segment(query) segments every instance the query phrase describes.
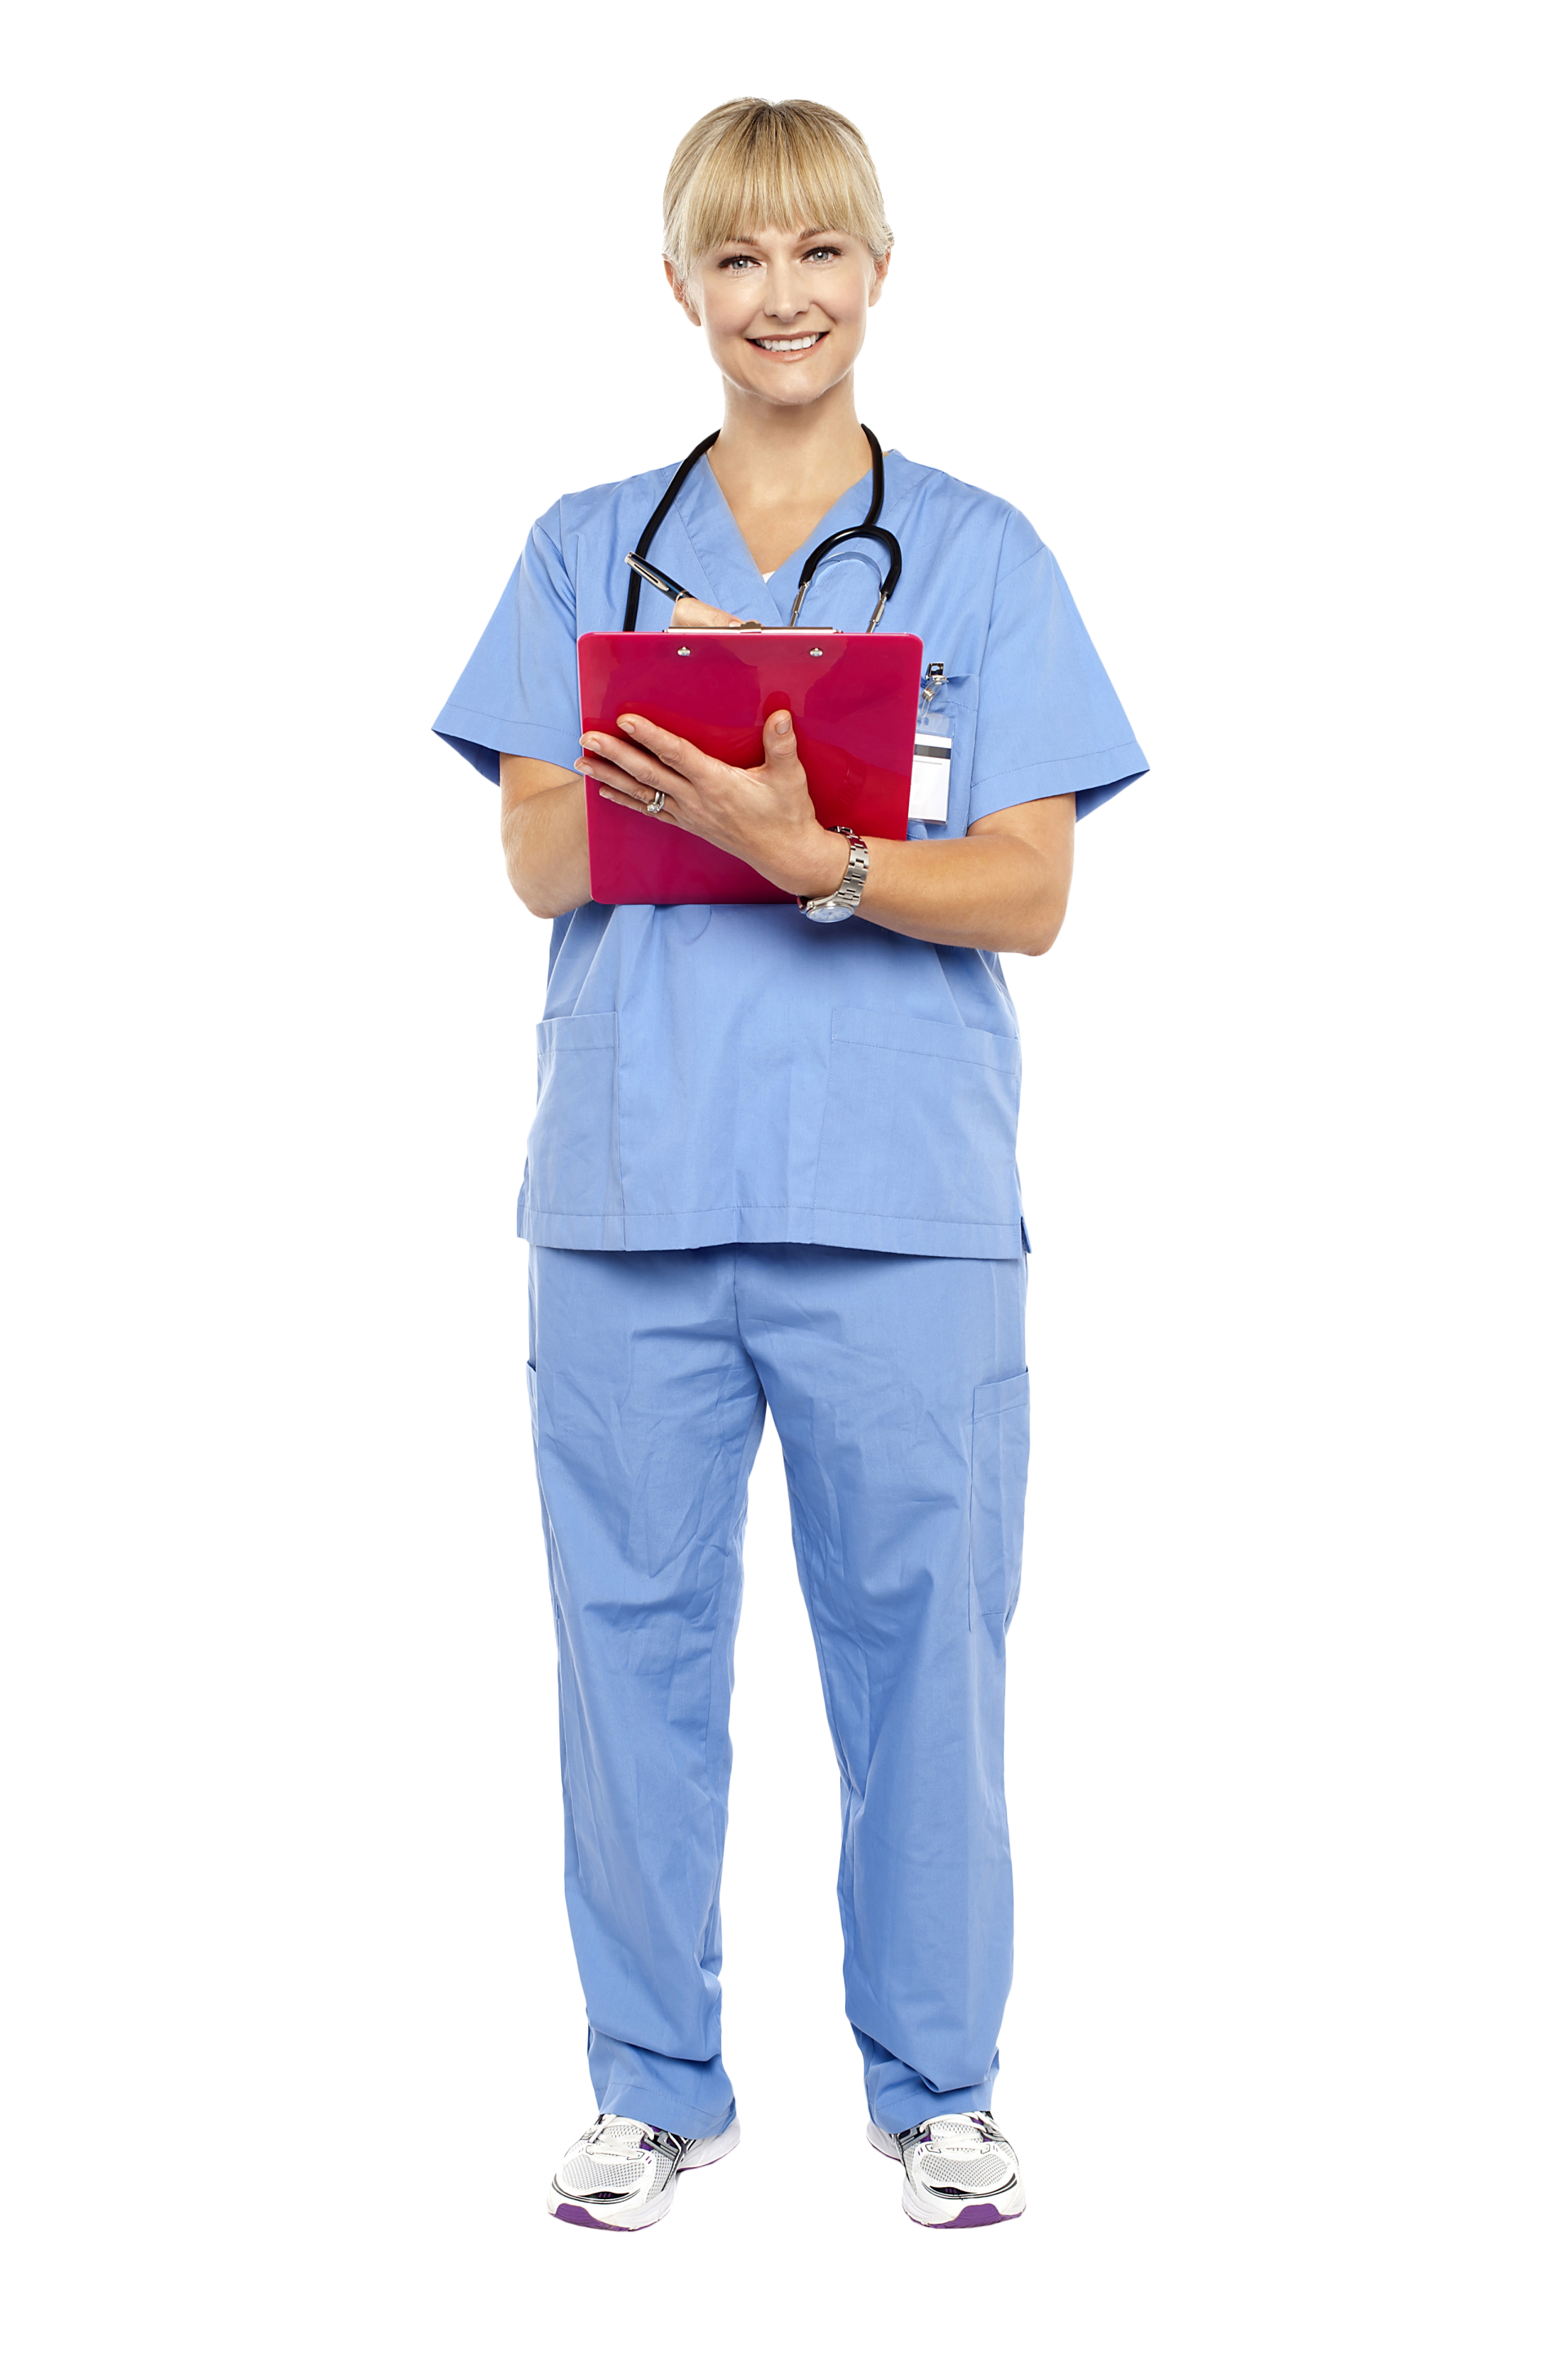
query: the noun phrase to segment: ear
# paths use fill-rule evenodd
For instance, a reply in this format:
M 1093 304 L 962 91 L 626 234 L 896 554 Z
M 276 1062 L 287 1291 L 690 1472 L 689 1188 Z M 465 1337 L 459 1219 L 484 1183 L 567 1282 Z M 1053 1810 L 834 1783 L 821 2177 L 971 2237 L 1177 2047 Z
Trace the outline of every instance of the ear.
M 677 280 L 671 262 L 666 257 L 663 262 L 664 272 L 671 293 L 692 324 L 701 326 L 702 320 L 700 313 L 690 298 L 685 284 Z
M 868 303 L 873 305 L 877 302 L 883 290 L 891 260 L 892 243 L 890 240 L 888 252 L 879 260 L 874 259 L 874 274 L 868 295 Z

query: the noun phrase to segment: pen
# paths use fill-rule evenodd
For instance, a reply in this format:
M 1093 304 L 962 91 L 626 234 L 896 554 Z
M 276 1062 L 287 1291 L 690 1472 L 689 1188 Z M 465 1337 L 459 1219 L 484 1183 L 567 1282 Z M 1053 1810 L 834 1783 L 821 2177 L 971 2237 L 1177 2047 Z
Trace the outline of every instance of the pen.
M 691 596 L 691 593 L 671 577 L 648 562 L 637 554 L 627 554 L 625 561 L 637 573 L 673 601 Z

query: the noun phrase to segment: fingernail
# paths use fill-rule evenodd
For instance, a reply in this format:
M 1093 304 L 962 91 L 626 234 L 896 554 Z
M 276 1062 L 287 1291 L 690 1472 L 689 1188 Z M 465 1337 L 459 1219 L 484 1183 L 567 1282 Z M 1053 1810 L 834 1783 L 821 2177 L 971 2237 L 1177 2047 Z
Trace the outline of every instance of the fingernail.
M 623 732 L 629 735 L 636 736 L 638 723 L 634 720 L 623 718 L 618 723 Z

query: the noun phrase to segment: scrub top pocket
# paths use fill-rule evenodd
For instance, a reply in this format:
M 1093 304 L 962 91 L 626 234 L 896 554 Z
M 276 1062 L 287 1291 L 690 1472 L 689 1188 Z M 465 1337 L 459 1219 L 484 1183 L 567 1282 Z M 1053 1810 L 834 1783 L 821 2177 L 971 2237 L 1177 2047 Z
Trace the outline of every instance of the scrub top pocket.
M 609 1012 L 545 1020 L 537 1025 L 538 1100 L 528 1143 L 527 1200 L 530 1210 L 582 1215 L 596 1219 L 620 1212 L 616 1083 L 618 1016 Z
M 923 1222 L 934 1237 L 943 1225 L 968 1229 L 996 1228 L 998 1258 L 1017 1253 L 1020 1211 L 1015 1154 L 1021 1068 L 1020 1042 L 1014 1036 L 867 1009 L 839 1009 L 833 1013 L 827 1099 L 815 1186 L 816 1211 Z
M 988 1622 L 999 1636 L 1005 1631 L 1015 1609 L 1021 1582 L 1025 1505 L 1029 1447 L 1029 1376 L 1026 1374 L 981 1387 L 974 1395 L 971 1475 L 971 1626 Z

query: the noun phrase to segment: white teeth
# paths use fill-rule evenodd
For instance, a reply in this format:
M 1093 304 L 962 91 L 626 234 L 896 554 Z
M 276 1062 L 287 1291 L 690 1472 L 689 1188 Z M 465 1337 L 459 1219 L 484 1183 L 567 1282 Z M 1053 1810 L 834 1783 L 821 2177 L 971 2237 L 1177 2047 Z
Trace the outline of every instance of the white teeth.
M 772 352 L 787 352 L 810 348 L 821 337 L 822 331 L 815 331 L 808 335 L 793 338 L 772 338 L 756 339 L 763 349 Z

